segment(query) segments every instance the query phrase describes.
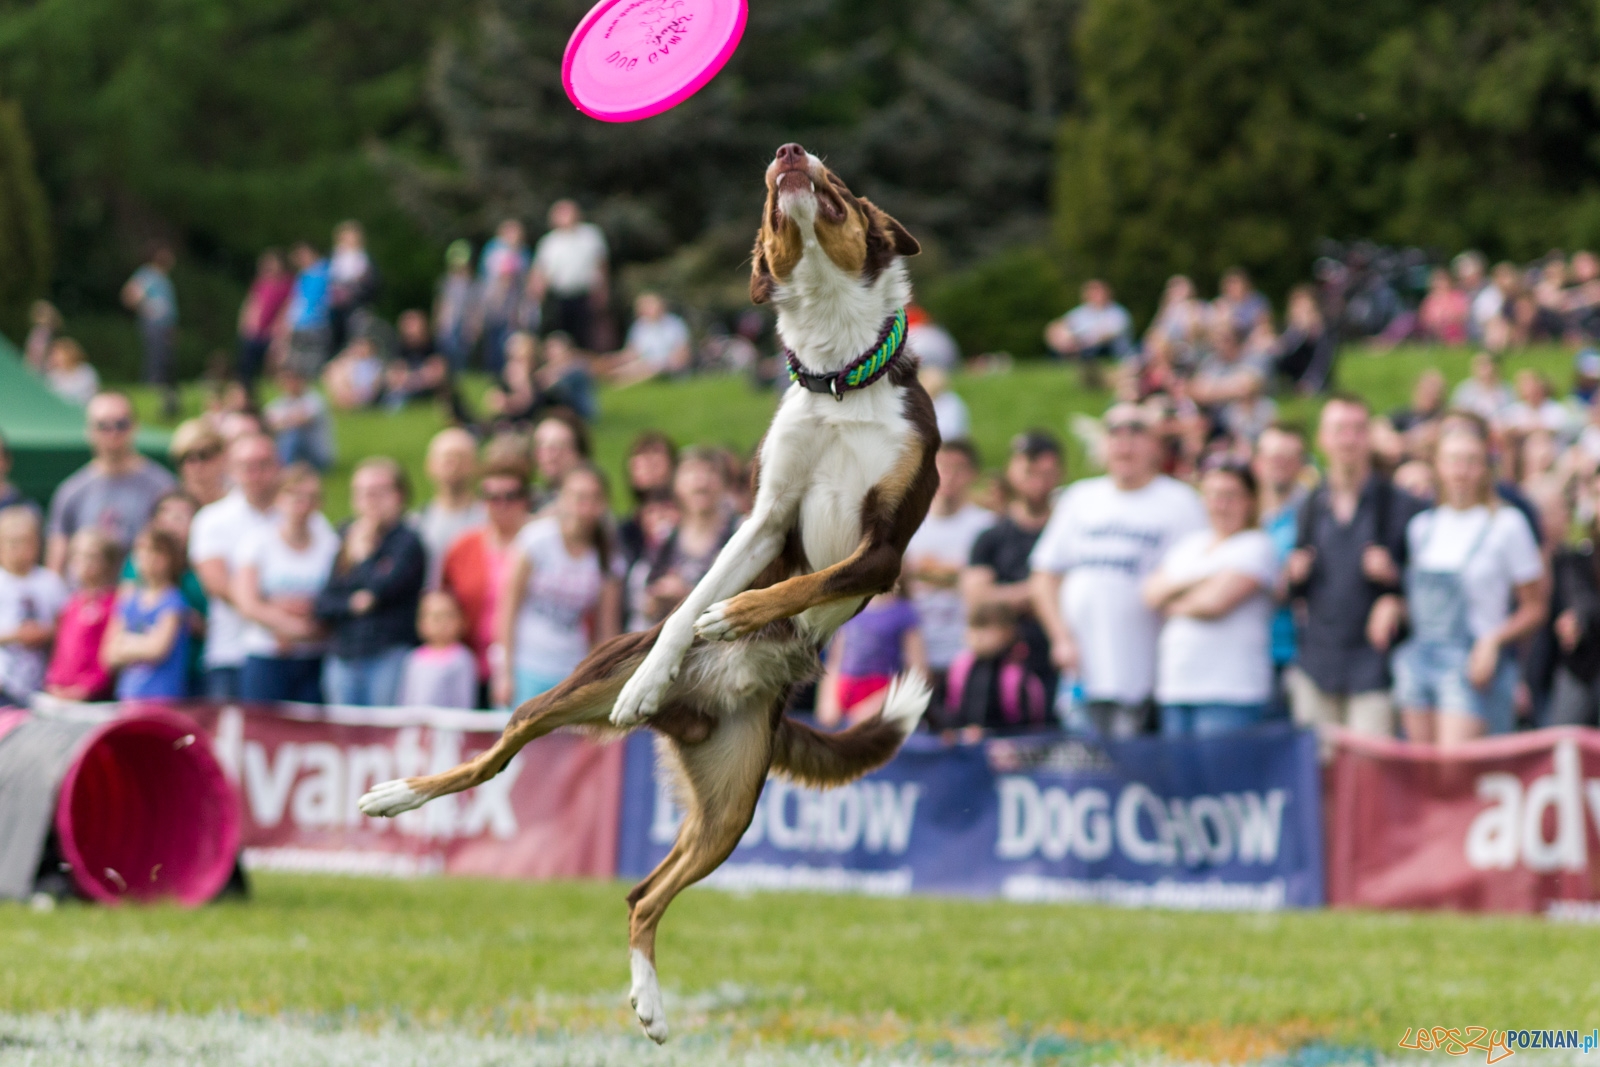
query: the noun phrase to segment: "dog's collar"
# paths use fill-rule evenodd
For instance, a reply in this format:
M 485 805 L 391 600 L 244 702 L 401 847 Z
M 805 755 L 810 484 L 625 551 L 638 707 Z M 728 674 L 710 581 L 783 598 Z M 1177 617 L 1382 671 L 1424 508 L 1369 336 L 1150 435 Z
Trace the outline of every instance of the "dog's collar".
M 838 372 L 819 374 L 805 369 L 794 352 L 784 346 L 782 350 L 787 364 L 790 379 L 809 391 L 827 394 L 842 402 L 844 392 L 869 386 L 883 376 L 904 347 L 907 330 L 906 311 L 901 307 L 886 321 L 874 346 Z

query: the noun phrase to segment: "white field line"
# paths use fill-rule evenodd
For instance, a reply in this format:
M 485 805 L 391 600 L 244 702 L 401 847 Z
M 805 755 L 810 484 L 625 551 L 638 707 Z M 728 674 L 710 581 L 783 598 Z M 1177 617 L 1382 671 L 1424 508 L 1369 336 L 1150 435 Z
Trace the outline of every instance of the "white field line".
M 689 1032 L 658 1048 L 641 1035 L 598 1034 L 519 1036 L 424 1028 L 393 1022 L 371 1026 L 282 1018 L 266 1019 L 223 1013 L 200 1016 L 166 1015 L 110 1010 L 87 1015 L 72 1013 L 17 1015 L 0 1014 L 0 1067 L 371 1067 L 639 1067 L 1077 1067 L 1198 1067 L 1174 1061 L 1048 1046 L 1004 1052 L 961 1052 L 947 1046 L 935 1049 L 863 1050 L 824 1045 L 775 1047 L 745 1040 L 729 1042 L 723 1034 Z M 1346 1058 L 1321 1048 L 1304 1059 L 1292 1056 L 1261 1061 L 1253 1067 L 1356 1067 L 1434 1067 L 1442 1056 L 1376 1056 L 1369 1050 L 1352 1050 Z M 1517 1052 L 1513 1067 L 1593 1067 L 1582 1054 Z

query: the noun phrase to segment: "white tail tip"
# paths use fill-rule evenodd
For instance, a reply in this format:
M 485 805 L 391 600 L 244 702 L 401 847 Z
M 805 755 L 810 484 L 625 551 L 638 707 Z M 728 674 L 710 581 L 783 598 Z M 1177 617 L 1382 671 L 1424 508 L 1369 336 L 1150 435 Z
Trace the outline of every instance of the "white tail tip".
M 898 726 L 904 736 L 908 736 L 914 732 L 931 702 L 932 694 L 931 684 L 924 672 L 912 670 L 898 676 L 891 683 L 881 711 L 882 718 Z

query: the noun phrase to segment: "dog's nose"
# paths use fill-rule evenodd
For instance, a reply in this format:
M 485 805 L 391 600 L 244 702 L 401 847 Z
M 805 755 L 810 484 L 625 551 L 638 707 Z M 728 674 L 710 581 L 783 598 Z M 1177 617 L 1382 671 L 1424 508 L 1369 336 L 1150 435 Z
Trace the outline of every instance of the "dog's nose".
M 776 153 L 776 160 L 780 168 L 785 169 L 802 168 L 807 165 L 808 155 L 805 149 L 799 143 L 789 143 L 780 147 Z

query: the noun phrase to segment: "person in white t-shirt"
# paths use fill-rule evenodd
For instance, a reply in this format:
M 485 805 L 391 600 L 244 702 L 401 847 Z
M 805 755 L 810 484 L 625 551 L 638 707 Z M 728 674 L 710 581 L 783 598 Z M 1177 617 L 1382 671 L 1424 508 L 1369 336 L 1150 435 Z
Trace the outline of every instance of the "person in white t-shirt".
M 1194 489 L 1159 472 L 1159 449 L 1150 412 L 1134 403 L 1115 405 L 1105 416 L 1107 476 L 1077 482 L 1062 495 L 1031 556 L 1033 605 L 1051 640 L 1053 660 L 1066 677 L 1077 676 L 1087 702 L 1088 723 L 1078 723 L 1104 736 L 1125 737 L 1144 732 L 1149 722 L 1161 618 L 1142 601 L 1141 585 L 1175 541 L 1206 526 L 1206 517 Z
M 635 319 L 629 329 L 624 349 L 603 361 L 603 372 L 615 385 L 630 385 L 663 375 L 679 375 L 689 370 L 691 361 L 690 330 L 682 318 L 670 312 L 661 296 L 652 292 L 641 293 L 635 303 Z
M 1410 619 L 1411 635 L 1395 652 L 1395 692 L 1408 740 L 1449 746 L 1489 733 L 1508 733 L 1513 727 L 1513 701 L 1519 674 L 1513 646 L 1543 625 L 1546 609 L 1543 587 L 1544 563 L 1536 538 L 1523 514 L 1499 501 L 1484 439 L 1463 425 L 1446 428 L 1436 451 L 1439 505 L 1412 518 L 1407 528 L 1408 560 L 1405 576 L 1404 616 Z M 1371 626 L 1391 637 L 1400 623 L 1397 612 L 1376 613 Z
M 58 574 L 40 565 L 42 541 L 39 513 L 28 505 L 13 505 L 0 510 L 0 703 L 26 704 L 29 696 L 43 686 L 51 644 L 55 636 L 59 617 L 69 598 L 66 585 Z
M 218 501 L 199 510 L 190 531 L 189 558 L 209 600 L 203 663 L 205 670 L 205 696 L 218 700 L 239 700 L 241 673 L 247 654 L 244 642 L 245 621 L 234 606 L 233 583 L 237 550 L 254 531 L 275 529 L 278 520 L 273 508 L 280 470 L 276 448 L 271 438 L 255 432 L 236 439 L 229 450 L 229 470 L 235 488 Z
M 577 202 L 564 198 L 551 206 L 549 217 L 551 229 L 537 243 L 527 285 L 529 298 L 539 305 L 549 296 L 553 304 L 552 313 L 543 320 L 546 330 L 561 330 L 572 336 L 580 348 L 590 350 L 594 347 L 593 322 L 596 315 L 604 312 L 609 298 L 608 245 L 599 227 L 583 222 Z
M 928 664 L 937 684 L 964 646 L 967 614 L 958 581 L 979 535 L 996 523 L 997 515 L 970 502 L 968 493 L 979 471 L 978 453 L 971 443 L 963 439 L 944 440 L 935 458 L 940 484 L 922 524 L 909 541 L 904 554 L 901 576 L 907 580 L 911 604 L 916 610 L 926 646 Z
M 557 686 L 579 665 L 591 648 L 621 632 L 622 581 L 620 560 L 611 543 L 606 523 L 607 491 L 604 478 L 596 468 L 585 464 L 565 474 L 550 515 L 533 520 L 517 535 L 499 608 L 498 645 L 505 652 L 491 652 L 491 690 L 496 707 L 514 706 Z
M 1244 728 L 1263 720 L 1273 689 L 1271 631 L 1279 566 L 1272 539 L 1257 526 L 1259 497 L 1255 476 L 1244 466 L 1218 465 L 1203 475 L 1199 489 L 1211 527 L 1182 536 L 1165 554 L 1157 571 L 1144 583 L 1145 604 L 1164 615 L 1158 647 L 1156 697 L 1161 709 L 1161 732 L 1167 736 L 1210 736 Z
M 322 498 L 321 479 L 309 464 L 294 464 L 285 470 L 275 501 L 276 525 L 258 527 L 245 536 L 234 557 L 234 601 L 245 622 L 241 643 L 247 656 L 241 670 L 240 697 L 248 701 L 323 702 L 321 679 L 326 634 L 314 611 L 316 596 L 325 586 L 340 547 L 339 537 L 319 510 Z

